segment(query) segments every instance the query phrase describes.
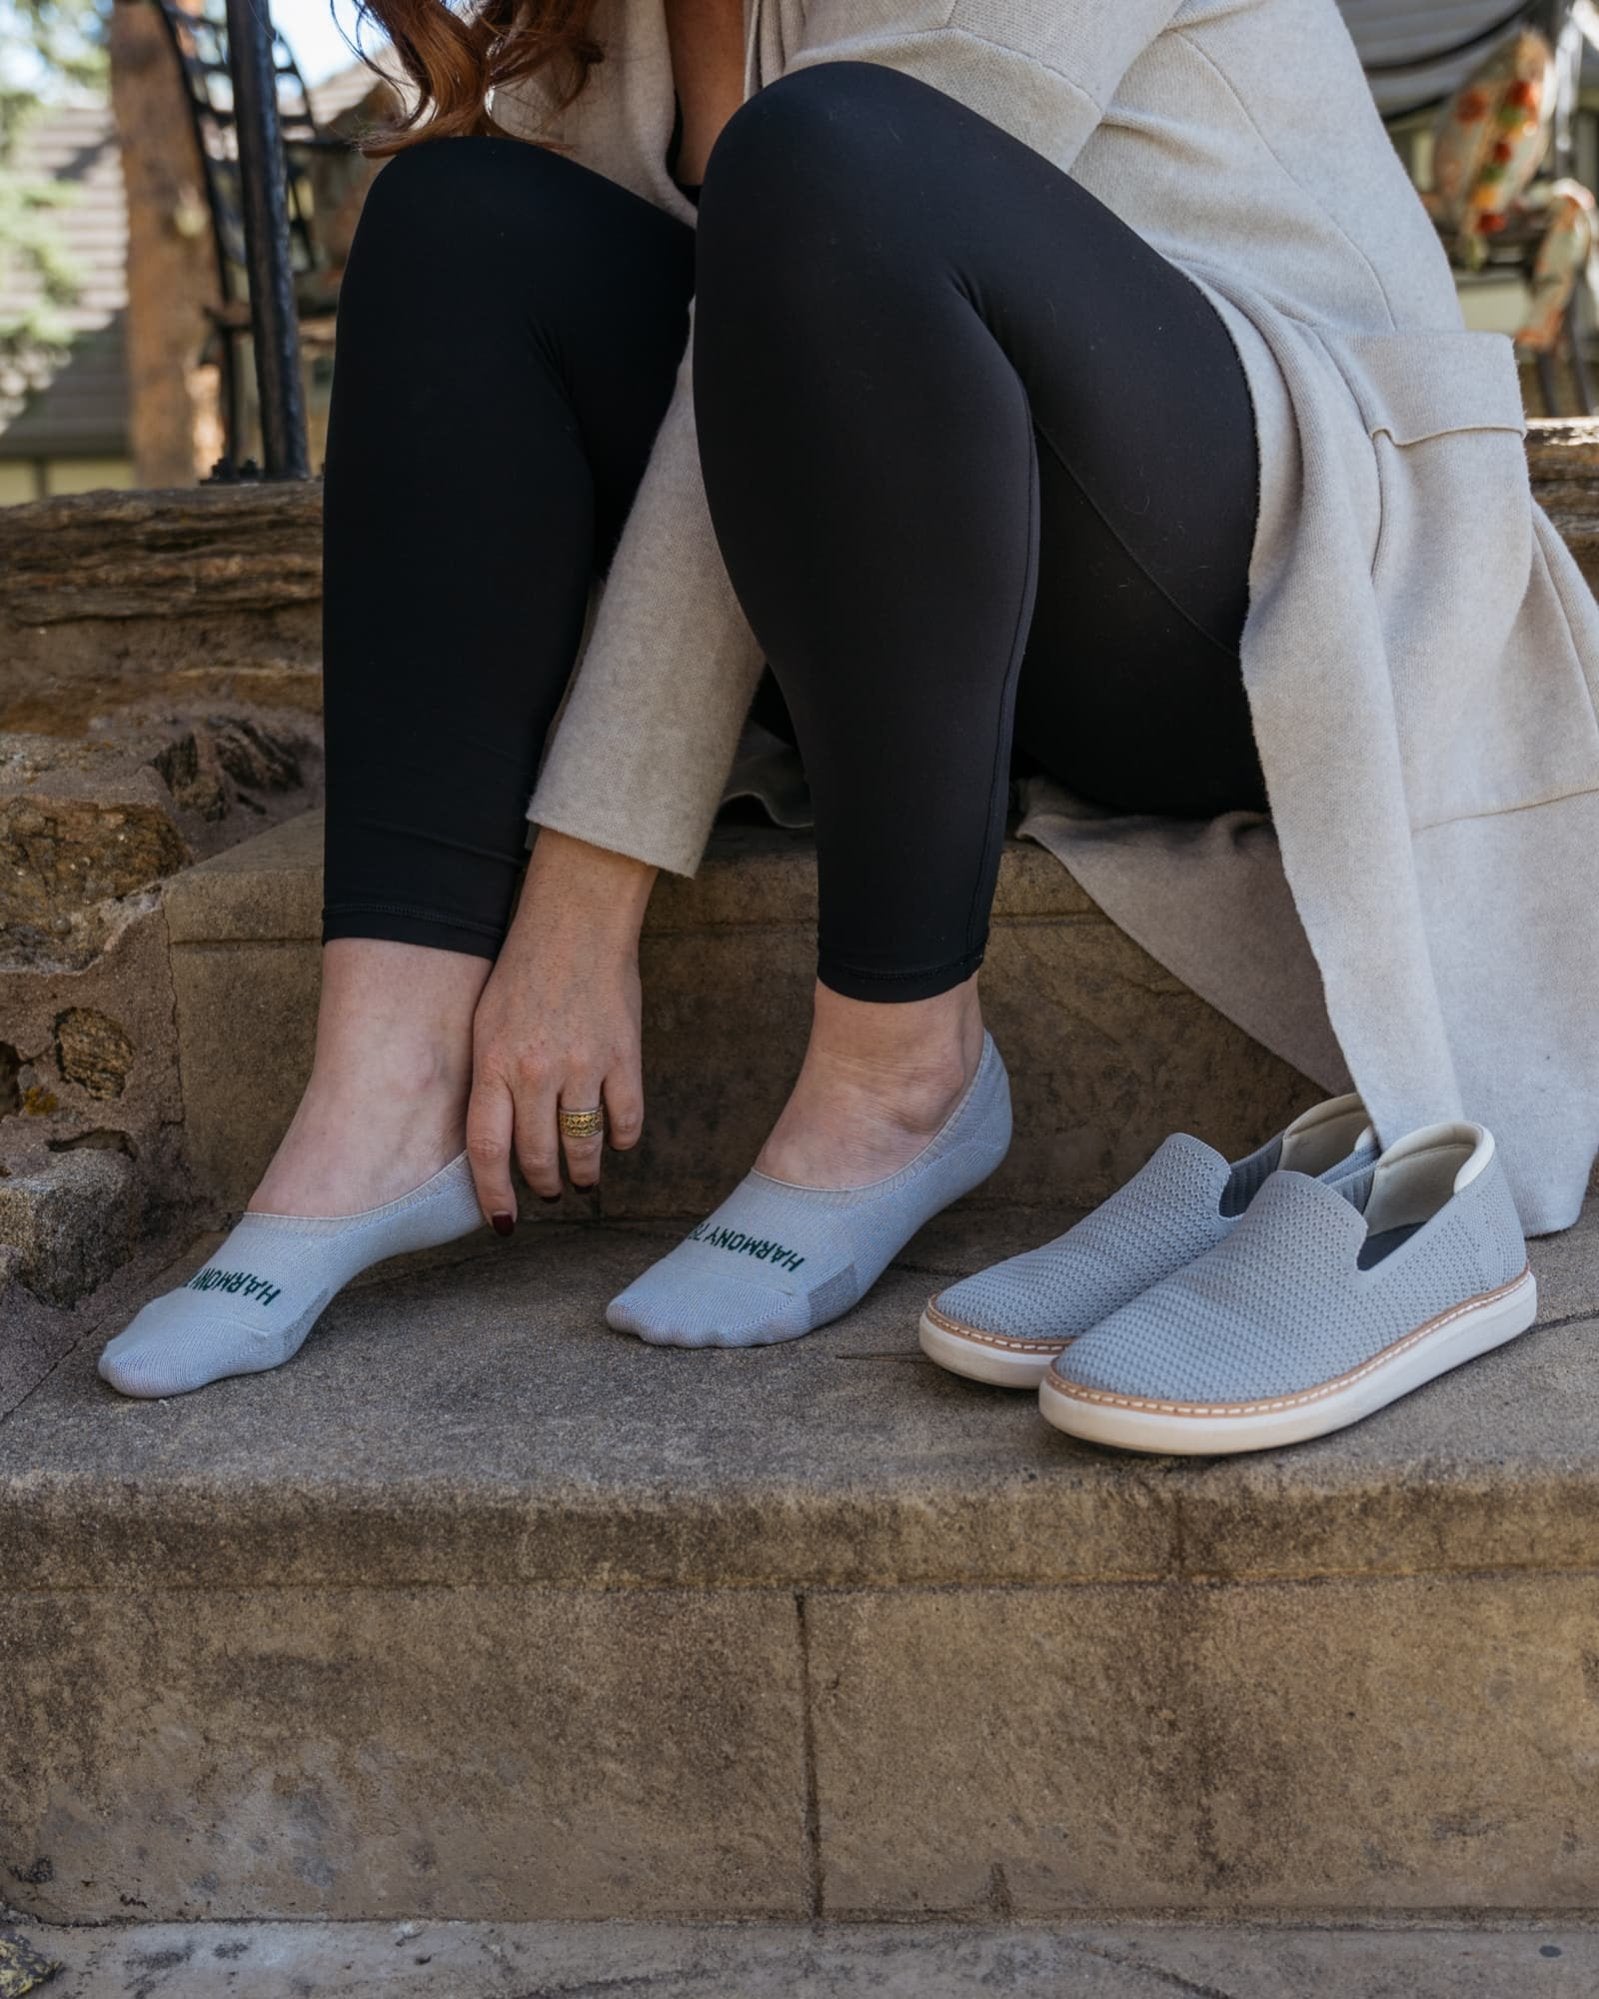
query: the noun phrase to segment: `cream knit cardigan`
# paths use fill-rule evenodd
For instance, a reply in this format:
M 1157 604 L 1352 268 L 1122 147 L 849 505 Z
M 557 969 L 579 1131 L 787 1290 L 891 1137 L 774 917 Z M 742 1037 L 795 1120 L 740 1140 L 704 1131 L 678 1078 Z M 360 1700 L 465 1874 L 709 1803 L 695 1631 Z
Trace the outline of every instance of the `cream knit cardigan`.
M 747 93 L 799 68 L 841 59 L 889 64 L 965 102 L 1074 176 L 1204 288 L 1236 340 L 1254 400 L 1263 474 L 1242 665 L 1273 812 L 1194 825 L 1094 817 L 1045 792 L 1023 828 L 1057 852 L 1106 911 L 1168 967 L 1270 1046 L 1332 1086 L 1352 1075 L 1385 1138 L 1463 1111 L 1497 1133 L 1528 1231 L 1558 1230 L 1575 1220 L 1599 1141 L 1599 719 L 1599 613 L 1571 558 L 1529 492 L 1517 376 L 1508 339 L 1464 329 L 1447 261 L 1385 135 L 1334 0 L 747 0 Z M 761 661 L 718 554 L 702 488 L 686 359 L 529 813 L 539 823 L 682 873 L 697 867 Z M 537 81 L 493 107 L 507 130 L 560 141 L 584 162 L 689 222 L 694 217 L 664 168 L 675 105 L 662 0 L 600 0 L 595 24 L 609 51 L 574 106 L 558 115 Z

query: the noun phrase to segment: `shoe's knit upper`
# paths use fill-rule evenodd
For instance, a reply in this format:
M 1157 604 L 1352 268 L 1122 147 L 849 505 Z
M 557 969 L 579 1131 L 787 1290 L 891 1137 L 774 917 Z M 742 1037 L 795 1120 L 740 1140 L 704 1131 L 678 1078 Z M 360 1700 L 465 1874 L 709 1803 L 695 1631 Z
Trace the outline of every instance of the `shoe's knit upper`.
M 1421 1228 L 1366 1270 L 1358 1260 L 1368 1237 L 1361 1209 L 1371 1184 L 1366 1173 L 1337 1186 L 1285 1171 L 1269 1181 L 1236 1227 L 1196 1261 L 1167 1277 L 1078 1339 L 1053 1366 L 1064 1382 L 1143 1399 L 1205 1404 L 1254 1402 L 1310 1390 L 1363 1365 L 1405 1336 L 1458 1306 L 1514 1280 L 1525 1267 L 1525 1244 L 1498 1157 Z
M 1191 1136 L 1175 1135 L 1166 1139 L 1144 1167 L 1115 1194 L 1061 1237 L 953 1284 L 935 1300 L 937 1309 L 957 1323 L 994 1336 L 1025 1341 L 1072 1339 L 1169 1272 L 1203 1254 L 1236 1225 L 1221 1209 L 1234 1170 L 1221 1154 Z

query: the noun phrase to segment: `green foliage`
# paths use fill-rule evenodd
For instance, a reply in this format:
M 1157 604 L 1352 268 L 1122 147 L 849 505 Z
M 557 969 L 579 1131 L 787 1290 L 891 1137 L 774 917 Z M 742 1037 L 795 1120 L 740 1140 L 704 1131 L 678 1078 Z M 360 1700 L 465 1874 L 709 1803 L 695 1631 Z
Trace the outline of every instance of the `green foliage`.
M 56 93 L 63 87 L 94 88 L 104 84 L 110 0 L 0 0 L 0 39 L 7 50 L 6 73 L 0 81 L 0 90 L 32 80 L 35 93 L 44 97 Z
M 17 145 L 27 122 L 42 106 L 64 96 L 105 89 L 107 0 L 0 0 L 0 45 L 6 52 L 0 67 L 0 284 L 22 301 L 0 311 L 0 410 L 12 406 L 47 375 L 68 344 L 63 312 L 77 297 L 78 278 L 54 227 L 54 215 L 71 193 L 16 168 Z

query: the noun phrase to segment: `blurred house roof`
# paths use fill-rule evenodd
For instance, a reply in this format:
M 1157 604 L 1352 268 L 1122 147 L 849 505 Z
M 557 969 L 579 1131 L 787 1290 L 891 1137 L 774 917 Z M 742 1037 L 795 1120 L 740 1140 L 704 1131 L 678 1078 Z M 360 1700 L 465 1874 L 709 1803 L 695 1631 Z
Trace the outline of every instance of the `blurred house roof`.
M 325 127 L 331 125 L 338 116 L 361 102 L 381 81 L 387 81 L 404 95 L 410 90 L 404 79 L 390 74 L 391 70 L 398 72 L 398 63 L 386 43 L 376 52 L 374 64 L 356 60 L 322 82 L 308 87 L 317 124 Z
M 18 178 L 50 181 L 66 190 L 68 200 L 51 212 L 53 228 L 80 281 L 77 302 L 59 314 L 73 335 L 70 353 L 45 390 L 0 430 L 0 458 L 127 455 L 127 385 L 122 336 L 127 228 L 120 159 L 109 108 L 101 103 L 44 109 L 25 125 L 13 159 Z M 0 271 L 0 318 L 38 300 L 38 282 L 31 272 L 15 267 Z
M 0 459 L 75 457 L 123 458 L 128 455 L 128 383 L 124 356 L 127 220 L 119 150 L 109 104 L 99 102 L 43 108 L 23 128 L 12 161 L 18 179 L 51 181 L 65 190 L 69 199 L 51 212 L 52 226 L 81 283 L 77 302 L 60 314 L 72 336 L 71 351 L 47 382 L 9 422 L 0 406 Z M 380 79 L 358 60 L 309 91 L 315 118 L 323 127 L 362 101 Z M 39 286 L 31 271 L 0 265 L 0 320 L 37 300 Z

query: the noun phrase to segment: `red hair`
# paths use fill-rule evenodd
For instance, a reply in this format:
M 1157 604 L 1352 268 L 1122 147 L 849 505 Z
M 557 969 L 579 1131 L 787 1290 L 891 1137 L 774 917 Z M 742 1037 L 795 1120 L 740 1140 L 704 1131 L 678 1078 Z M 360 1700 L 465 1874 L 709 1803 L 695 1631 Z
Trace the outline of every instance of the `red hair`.
M 487 0 L 470 12 L 458 15 L 442 0 L 361 0 L 361 18 L 374 18 L 386 32 L 418 98 L 401 122 L 367 141 L 365 150 L 381 157 L 429 139 L 495 132 L 485 104 L 491 91 L 552 67 L 561 74 L 560 100 L 567 104 L 579 94 L 593 64 L 601 60 L 604 52 L 589 30 L 596 0 Z

